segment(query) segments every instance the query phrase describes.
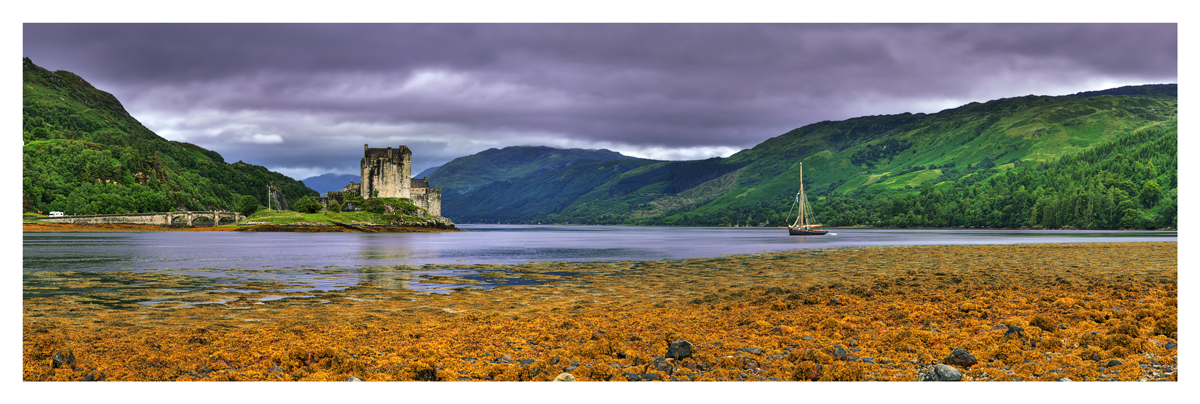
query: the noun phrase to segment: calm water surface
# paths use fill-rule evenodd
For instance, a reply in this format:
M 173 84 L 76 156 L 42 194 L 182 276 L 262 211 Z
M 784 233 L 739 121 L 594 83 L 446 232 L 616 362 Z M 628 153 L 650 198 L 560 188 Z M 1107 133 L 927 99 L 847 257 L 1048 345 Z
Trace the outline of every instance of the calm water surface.
M 1178 241 L 1175 231 L 940 230 L 834 229 L 825 236 L 787 236 L 785 230 L 776 228 L 694 228 L 623 226 L 458 225 L 469 232 L 447 233 L 254 233 L 232 232 L 169 232 L 23 233 L 23 271 L 105 271 L 109 270 L 237 268 L 243 269 L 336 267 L 349 268 L 361 266 L 447 264 L 507 264 L 540 261 L 635 260 L 696 258 L 793 249 L 901 245 L 1006 244 Z

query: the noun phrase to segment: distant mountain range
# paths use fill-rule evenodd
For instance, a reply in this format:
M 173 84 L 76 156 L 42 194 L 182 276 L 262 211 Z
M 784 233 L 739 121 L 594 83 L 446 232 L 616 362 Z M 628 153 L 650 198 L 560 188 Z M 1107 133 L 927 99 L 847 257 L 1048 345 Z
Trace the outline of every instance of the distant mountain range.
M 883 115 L 821 122 L 801 127 L 725 158 L 691 161 L 659 161 L 626 157 L 611 151 L 564 150 L 541 147 L 493 149 L 449 162 L 429 175 L 431 186 L 444 188 L 443 214 L 457 222 L 566 223 L 682 225 L 776 225 L 796 215 L 789 210 L 800 183 L 800 165 L 818 217 L 828 225 L 1027 227 L 1175 227 L 1177 199 L 1177 85 L 1133 86 L 1061 96 L 1025 96 L 970 104 L 932 114 Z
M 340 191 L 351 182 L 360 183 L 362 178 L 359 175 L 327 173 L 317 176 L 306 178 L 300 181 L 307 187 L 319 193 L 323 194 L 330 191 Z

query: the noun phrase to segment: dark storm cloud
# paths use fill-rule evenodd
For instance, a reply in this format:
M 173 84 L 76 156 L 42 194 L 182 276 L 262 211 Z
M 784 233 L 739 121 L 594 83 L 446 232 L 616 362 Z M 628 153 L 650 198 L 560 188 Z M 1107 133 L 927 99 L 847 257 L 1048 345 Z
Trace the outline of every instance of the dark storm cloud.
M 492 147 L 524 144 L 611 149 L 654 158 L 700 158 L 727 154 L 812 122 L 900 112 L 933 112 L 970 102 L 1030 94 L 1054 95 L 1126 85 L 1177 81 L 1177 42 L 1175 24 L 299 24 L 25 24 L 24 54 L 43 67 L 73 71 L 122 100 L 133 115 L 164 137 L 196 143 L 234 159 L 263 165 L 299 178 L 328 171 L 356 172 L 360 145 L 413 147 L 416 169 Z

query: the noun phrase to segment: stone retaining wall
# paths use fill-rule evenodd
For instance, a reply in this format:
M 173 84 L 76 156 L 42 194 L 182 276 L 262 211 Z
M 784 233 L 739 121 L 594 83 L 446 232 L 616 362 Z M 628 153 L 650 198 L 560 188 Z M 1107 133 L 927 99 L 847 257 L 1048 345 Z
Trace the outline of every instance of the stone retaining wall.
M 214 223 L 219 223 L 222 218 L 232 218 L 234 222 L 244 220 L 245 216 L 240 213 L 234 212 L 189 211 L 187 212 L 172 212 L 108 215 L 86 215 L 39 218 L 46 223 L 86 225 L 111 224 L 173 225 L 173 218 L 182 217 L 189 227 L 196 225 L 195 219 L 202 217 L 207 217 L 214 220 L 205 224 L 210 226 Z

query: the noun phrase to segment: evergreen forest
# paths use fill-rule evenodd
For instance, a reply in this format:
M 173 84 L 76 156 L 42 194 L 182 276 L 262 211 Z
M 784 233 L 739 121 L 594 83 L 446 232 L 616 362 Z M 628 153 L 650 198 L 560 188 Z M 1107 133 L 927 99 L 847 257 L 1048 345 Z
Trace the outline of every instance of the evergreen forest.
M 272 182 L 289 200 L 318 195 L 302 183 L 263 167 L 243 162 L 228 163 L 217 153 L 189 143 L 166 140 L 146 128 L 127 112 L 115 97 L 94 87 L 75 74 L 64 71 L 49 71 L 23 58 L 22 207 L 24 212 L 62 211 L 70 215 L 160 212 L 178 209 L 195 210 L 235 210 L 242 196 L 249 195 L 263 205 L 267 205 L 267 186 Z

